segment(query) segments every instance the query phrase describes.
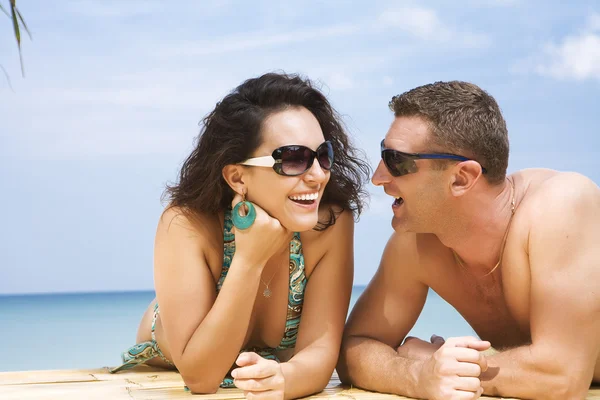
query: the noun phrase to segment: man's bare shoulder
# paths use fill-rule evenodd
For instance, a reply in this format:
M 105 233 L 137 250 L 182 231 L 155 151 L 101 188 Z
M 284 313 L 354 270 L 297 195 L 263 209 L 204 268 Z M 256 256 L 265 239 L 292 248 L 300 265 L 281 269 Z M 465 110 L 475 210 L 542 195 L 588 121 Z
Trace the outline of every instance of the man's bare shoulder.
M 412 270 L 424 272 L 424 267 L 430 264 L 440 256 L 448 253 L 448 248 L 442 244 L 436 235 L 427 233 L 399 232 L 395 231 L 390 237 L 384 251 L 382 262 L 382 266 L 388 266 L 395 269 Z
M 428 233 L 400 232 L 394 231 L 390 237 L 387 245 L 393 247 L 393 251 L 400 251 L 404 252 L 409 250 L 414 251 L 420 251 L 419 247 L 424 246 L 424 250 L 430 250 L 442 245 L 436 235 Z
M 521 171 L 513 175 L 517 186 L 521 186 L 524 192 L 521 202 L 528 215 L 532 218 L 532 222 L 555 212 L 564 212 L 582 211 L 595 208 L 600 212 L 600 189 L 596 183 L 584 175 L 574 172 L 564 172 L 540 169 L 534 169 Z

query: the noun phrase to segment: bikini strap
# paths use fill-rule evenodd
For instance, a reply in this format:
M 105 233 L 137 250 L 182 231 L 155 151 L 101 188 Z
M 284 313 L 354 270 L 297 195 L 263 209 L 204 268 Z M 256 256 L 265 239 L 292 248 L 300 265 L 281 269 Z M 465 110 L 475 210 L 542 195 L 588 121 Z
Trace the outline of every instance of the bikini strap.
M 293 238 L 290 243 L 289 252 L 289 283 L 288 306 L 285 331 L 281 342 L 277 349 L 283 349 L 295 347 L 297 335 L 299 328 L 304 298 L 304 293 L 307 280 L 305 273 L 305 266 L 300 233 L 295 232 Z
M 286 325 L 283 337 L 278 349 L 294 348 L 299 328 L 304 298 L 304 292 L 307 281 L 305 273 L 305 265 L 300 234 L 299 232 L 295 232 L 289 246 L 289 279 L 288 306 L 286 318 Z M 231 210 L 227 209 L 224 212 L 223 253 L 223 260 L 221 274 L 217 284 L 217 293 L 219 292 L 228 273 L 235 251 L 235 236 L 233 232 L 233 223 L 231 217 Z
M 231 216 L 231 210 L 227 208 L 224 212 L 224 221 L 223 244 L 223 258 L 221 274 L 217 284 L 217 294 L 221 289 L 223 284 L 229 270 L 233 257 L 235 253 L 235 236 L 233 232 L 233 224 Z

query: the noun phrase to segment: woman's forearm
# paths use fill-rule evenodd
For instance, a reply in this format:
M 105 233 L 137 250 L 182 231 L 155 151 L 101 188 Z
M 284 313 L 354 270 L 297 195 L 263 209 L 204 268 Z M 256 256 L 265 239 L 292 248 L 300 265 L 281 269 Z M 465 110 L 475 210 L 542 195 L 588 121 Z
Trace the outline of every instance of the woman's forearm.
M 290 399 L 307 396 L 322 391 L 327 385 L 333 373 L 337 359 L 338 353 L 330 347 L 318 346 L 314 346 L 302 350 L 287 362 L 281 364 L 282 371 L 285 379 L 285 390 L 284 394 L 286 399 Z
M 262 270 L 262 266 L 248 265 L 241 259 L 234 256 L 228 274 L 212 308 L 199 325 L 186 345 L 176 364 L 184 380 L 192 392 L 209 393 L 216 391 L 220 383 L 235 361 L 243 344 L 247 331 L 254 304 Z

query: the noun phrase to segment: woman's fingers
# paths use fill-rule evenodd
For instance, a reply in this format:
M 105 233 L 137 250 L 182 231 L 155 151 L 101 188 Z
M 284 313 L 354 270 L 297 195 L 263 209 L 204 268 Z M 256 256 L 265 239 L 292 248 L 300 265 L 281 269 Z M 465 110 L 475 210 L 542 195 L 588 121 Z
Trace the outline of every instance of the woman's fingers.
M 242 390 L 256 392 L 260 392 L 272 390 L 278 385 L 273 376 L 268 376 L 270 377 L 259 379 L 252 378 L 248 379 L 235 379 L 234 382 L 235 386 Z

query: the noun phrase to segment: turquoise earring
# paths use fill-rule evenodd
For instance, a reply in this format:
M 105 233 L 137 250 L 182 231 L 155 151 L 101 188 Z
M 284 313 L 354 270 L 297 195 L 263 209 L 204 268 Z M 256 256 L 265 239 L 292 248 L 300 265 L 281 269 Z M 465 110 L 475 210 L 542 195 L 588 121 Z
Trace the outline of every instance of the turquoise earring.
M 238 229 L 243 230 L 247 229 L 252 226 L 256 218 L 256 210 L 254 206 L 250 201 L 246 201 L 245 194 L 244 192 L 242 195 L 242 200 L 235 205 L 232 211 L 232 221 L 234 226 Z M 247 212 L 245 216 L 240 215 L 239 211 L 242 206 L 246 206 Z

